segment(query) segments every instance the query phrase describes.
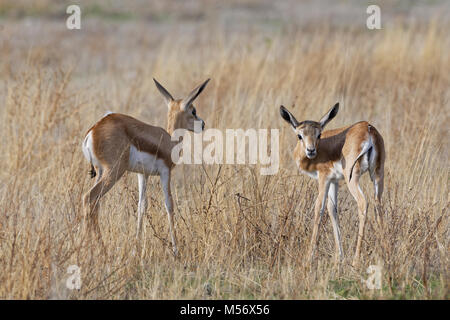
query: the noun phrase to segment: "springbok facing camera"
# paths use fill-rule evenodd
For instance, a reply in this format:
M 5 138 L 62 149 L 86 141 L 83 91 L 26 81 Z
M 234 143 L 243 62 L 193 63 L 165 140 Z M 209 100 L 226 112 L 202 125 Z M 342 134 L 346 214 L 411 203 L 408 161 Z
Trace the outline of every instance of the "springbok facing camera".
M 337 208 L 338 181 L 345 179 L 350 192 L 357 202 L 359 218 L 359 229 L 355 254 L 353 261 L 353 266 L 358 266 L 368 206 L 367 202 L 359 184 L 360 176 L 368 170 L 374 185 L 377 216 L 378 224 L 382 224 L 381 207 L 381 200 L 383 189 L 385 152 L 383 138 L 376 129 L 366 121 L 361 121 L 349 126 L 333 130 L 323 131 L 325 125 L 335 117 L 339 109 L 339 103 L 336 103 L 322 118 L 319 122 L 311 121 L 305 121 L 299 122 L 284 106 L 280 106 L 280 113 L 282 118 L 291 124 L 299 140 L 294 151 L 294 157 L 301 172 L 319 181 L 319 194 L 316 200 L 314 222 L 308 258 L 311 262 L 318 239 L 318 230 L 325 207 L 325 202 L 328 196 L 327 209 L 332 223 L 336 247 L 336 255 L 342 260 L 343 256 Z
M 170 186 L 171 170 L 175 165 L 171 158 L 172 148 L 180 142 L 171 140 L 171 136 L 175 129 L 186 129 L 194 132 L 194 121 L 201 121 L 203 130 L 205 125 L 204 121 L 197 116 L 193 102 L 205 87 L 209 79 L 195 89 L 184 99 L 175 100 L 163 86 L 153 79 L 158 89 L 163 96 L 168 107 L 168 116 L 167 131 L 159 127 L 152 126 L 126 115 L 117 113 L 108 113 L 87 131 L 82 147 L 84 155 L 91 165 L 91 178 L 95 177 L 98 170 L 98 174 L 95 184 L 83 197 L 83 204 L 85 212 L 85 222 L 89 229 L 95 231 L 100 237 L 100 230 L 98 224 L 98 203 L 101 197 L 107 193 L 126 171 L 138 173 L 139 196 L 137 230 L 137 238 L 140 234 L 142 225 L 142 218 L 147 208 L 147 202 L 145 194 L 148 177 L 159 175 L 165 198 L 165 205 L 167 213 L 174 254 L 177 254 L 176 238 L 173 223 L 173 203 Z

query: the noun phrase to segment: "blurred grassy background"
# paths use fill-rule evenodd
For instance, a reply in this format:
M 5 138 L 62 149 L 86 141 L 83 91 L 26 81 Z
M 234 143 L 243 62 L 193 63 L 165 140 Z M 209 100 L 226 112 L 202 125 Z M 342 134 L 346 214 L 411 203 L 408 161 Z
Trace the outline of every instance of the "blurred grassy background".
M 449 1 L 375 1 L 381 8 L 382 30 L 366 29 L 366 1 L 79 1 L 82 13 L 82 30 L 66 30 L 66 8 L 72 1 L 0 1 L 0 130 L 3 151 L 0 155 L 0 297 L 32 299 L 161 298 L 165 299 L 198 298 L 296 299 L 309 298 L 448 298 L 449 206 L 448 130 L 450 87 Z M 127 113 L 149 123 L 165 127 L 167 111 L 151 77 L 159 80 L 178 98 L 208 77 L 213 79 L 196 103 L 198 113 L 210 128 L 280 128 L 280 172 L 273 176 L 261 177 L 257 166 L 181 166 L 175 169 L 172 185 L 176 206 L 176 226 L 180 247 L 180 259 L 174 260 L 170 253 L 163 199 L 158 178 L 151 178 L 148 190 L 149 206 L 141 246 L 135 240 L 137 178 L 128 173 L 103 199 L 99 218 L 108 253 L 103 256 L 97 243 L 83 243 L 78 231 L 82 196 L 94 182 L 87 175 L 89 167 L 82 154 L 81 142 L 87 129 L 108 110 Z M 357 238 L 357 205 L 342 184 L 339 198 L 340 218 L 345 257 L 342 266 L 333 265 L 334 241 L 329 220 L 322 227 L 317 259 L 311 273 L 304 266 L 306 246 L 309 241 L 313 206 L 317 191 L 316 182 L 298 172 L 291 154 L 297 140 L 278 114 L 280 103 L 290 108 L 299 119 L 318 119 L 334 102 L 341 101 L 341 111 L 328 127 L 335 128 L 361 120 L 369 120 L 384 136 L 387 151 L 385 201 L 386 230 L 379 230 L 373 222 L 372 200 L 360 270 L 349 267 Z M 369 290 L 361 280 L 368 277 L 364 269 L 371 264 L 383 265 L 383 290 Z M 68 265 L 80 265 L 83 283 L 80 291 L 69 291 L 65 286 Z M 371 199 L 373 192 L 368 176 L 362 180 L 366 196 Z M 236 192 L 251 200 L 238 201 Z

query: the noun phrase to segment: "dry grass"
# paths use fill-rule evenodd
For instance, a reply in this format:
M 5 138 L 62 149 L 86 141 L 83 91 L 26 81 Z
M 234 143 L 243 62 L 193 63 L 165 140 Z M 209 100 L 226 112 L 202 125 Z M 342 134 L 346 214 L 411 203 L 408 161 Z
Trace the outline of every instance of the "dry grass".
M 393 23 L 380 31 L 368 31 L 362 26 L 334 28 L 327 24 L 305 27 L 251 28 L 239 33 L 209 19 L 177 25 L 136 20 L 119 23 L 94 19 L 84 22 L 82 31 L 68 31 L 60 21 L 42 20 L 20 20 L 3 20 L 0 48 L 0 131 L 2 142 L 0 160 L 0 298 L 39 299 L 57 298 L 90 299 L 170 299 L 235 298 L 240 299 L 367 298 L 448 299 L 449 205 L 449 166 L 448 131 L 450 87 L 450 41 L 447 22 L 432 20 L 428 23 Z M 175 169 L 173 183 L 180 256 L 175 260 L 170 252 L 167 222 L 158 178 L 151 178 L 148 189 L 149 207 L 140 246 L 135 240 L 137 197 L 137 178 L 129 173 L 103 198 L 99 222 L 108 253 L 103 255 L 97 243 L 82 243 L 79 232 L 82 196 L 94 182 L 88 178 L 88 165 L 81 152 L 81 142 L 85 132 L 106 110 L 131 114 L 149 123 L 165 126 L 165 106 L 152 81 L 155 76 L 178 97 L 209 76 L 213 79 L 196 103 L 198 112 L 210 128 L 280 128 L 280 172 L 273 176 L 260 176 L 257 166 L 181 166 Z M 304 262 L 312 224 L 312 209 L 317 190 L 316 182 L 298 172 L 290 153 L 297 141 L 278 113 L 279 104 L 290 106 L 299 119 L 318 119 L 336 100 L 342 103 L 341 111 L 329 127 L 334 128 L 360 120 L 369 120 L 384 135 L 387 152 L 384 209 L 386 229 L 380 231 L 374 223 L 373 202 L 371 198 L 361 270 L 353 270 L 350 265 L 356 241 L 358 218 L 356 204 L 344 186 L 339 195 L 340 217 L 345 259 L 340 268 L 333 264 L 334 242 L 329 219 L 322 226 L 317 259 L 312 270 L 307 272 Z M 367 278 L 366 267 L 372 264 L 383 265 L 383 290 L 369 290 L 360 278 Z M 82 274 L 82 290 L 69 291 L 65 286 L 67 266 L 80 265 Z M 366 175 L 362 187 L 370 198 L 374 191 Z

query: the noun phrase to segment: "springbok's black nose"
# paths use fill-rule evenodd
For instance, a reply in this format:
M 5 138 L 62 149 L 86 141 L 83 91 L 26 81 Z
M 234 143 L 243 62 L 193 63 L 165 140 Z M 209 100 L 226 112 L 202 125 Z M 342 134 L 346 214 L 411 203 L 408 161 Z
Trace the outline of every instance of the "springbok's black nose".
M 314 153 L 315 151 L 315 149 L 311 149 L 307 148 L 307 151 L 310 153 Z

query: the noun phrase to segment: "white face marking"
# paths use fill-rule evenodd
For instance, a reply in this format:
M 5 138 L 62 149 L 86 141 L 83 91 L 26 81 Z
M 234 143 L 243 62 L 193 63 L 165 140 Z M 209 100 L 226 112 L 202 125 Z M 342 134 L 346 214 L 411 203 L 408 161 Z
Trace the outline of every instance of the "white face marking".
M 148 175 L 158 175 L 165 169 L 167 169 L 167 167 L 162 159 L 159 159 L 153 155 L 145 152 L 139 151 L 132 145 L 130 148 L 130 152 L 128 170 L 134 172 L 140 173 L 144 173 Z
M 320 130 L 316 128 L 311 126 L 307 126 L 306 128 L 301 128 L 303 129 L 298 128 L 294 129 L 298 138 L 300 139 L 300 142 L 303 150 L 307 158 L 312 160 L 313 159 L 317 156 L 317 150 L 316 145 L 318 142 L 318 138 L 320 134 Z
M 194 121 L 194 127 L 193 132 L 196 133 L 201 133 L 203 130 L 203 126 L 202 126 L 204 122 L 201 118 L 197 117 L 196 118 Z

